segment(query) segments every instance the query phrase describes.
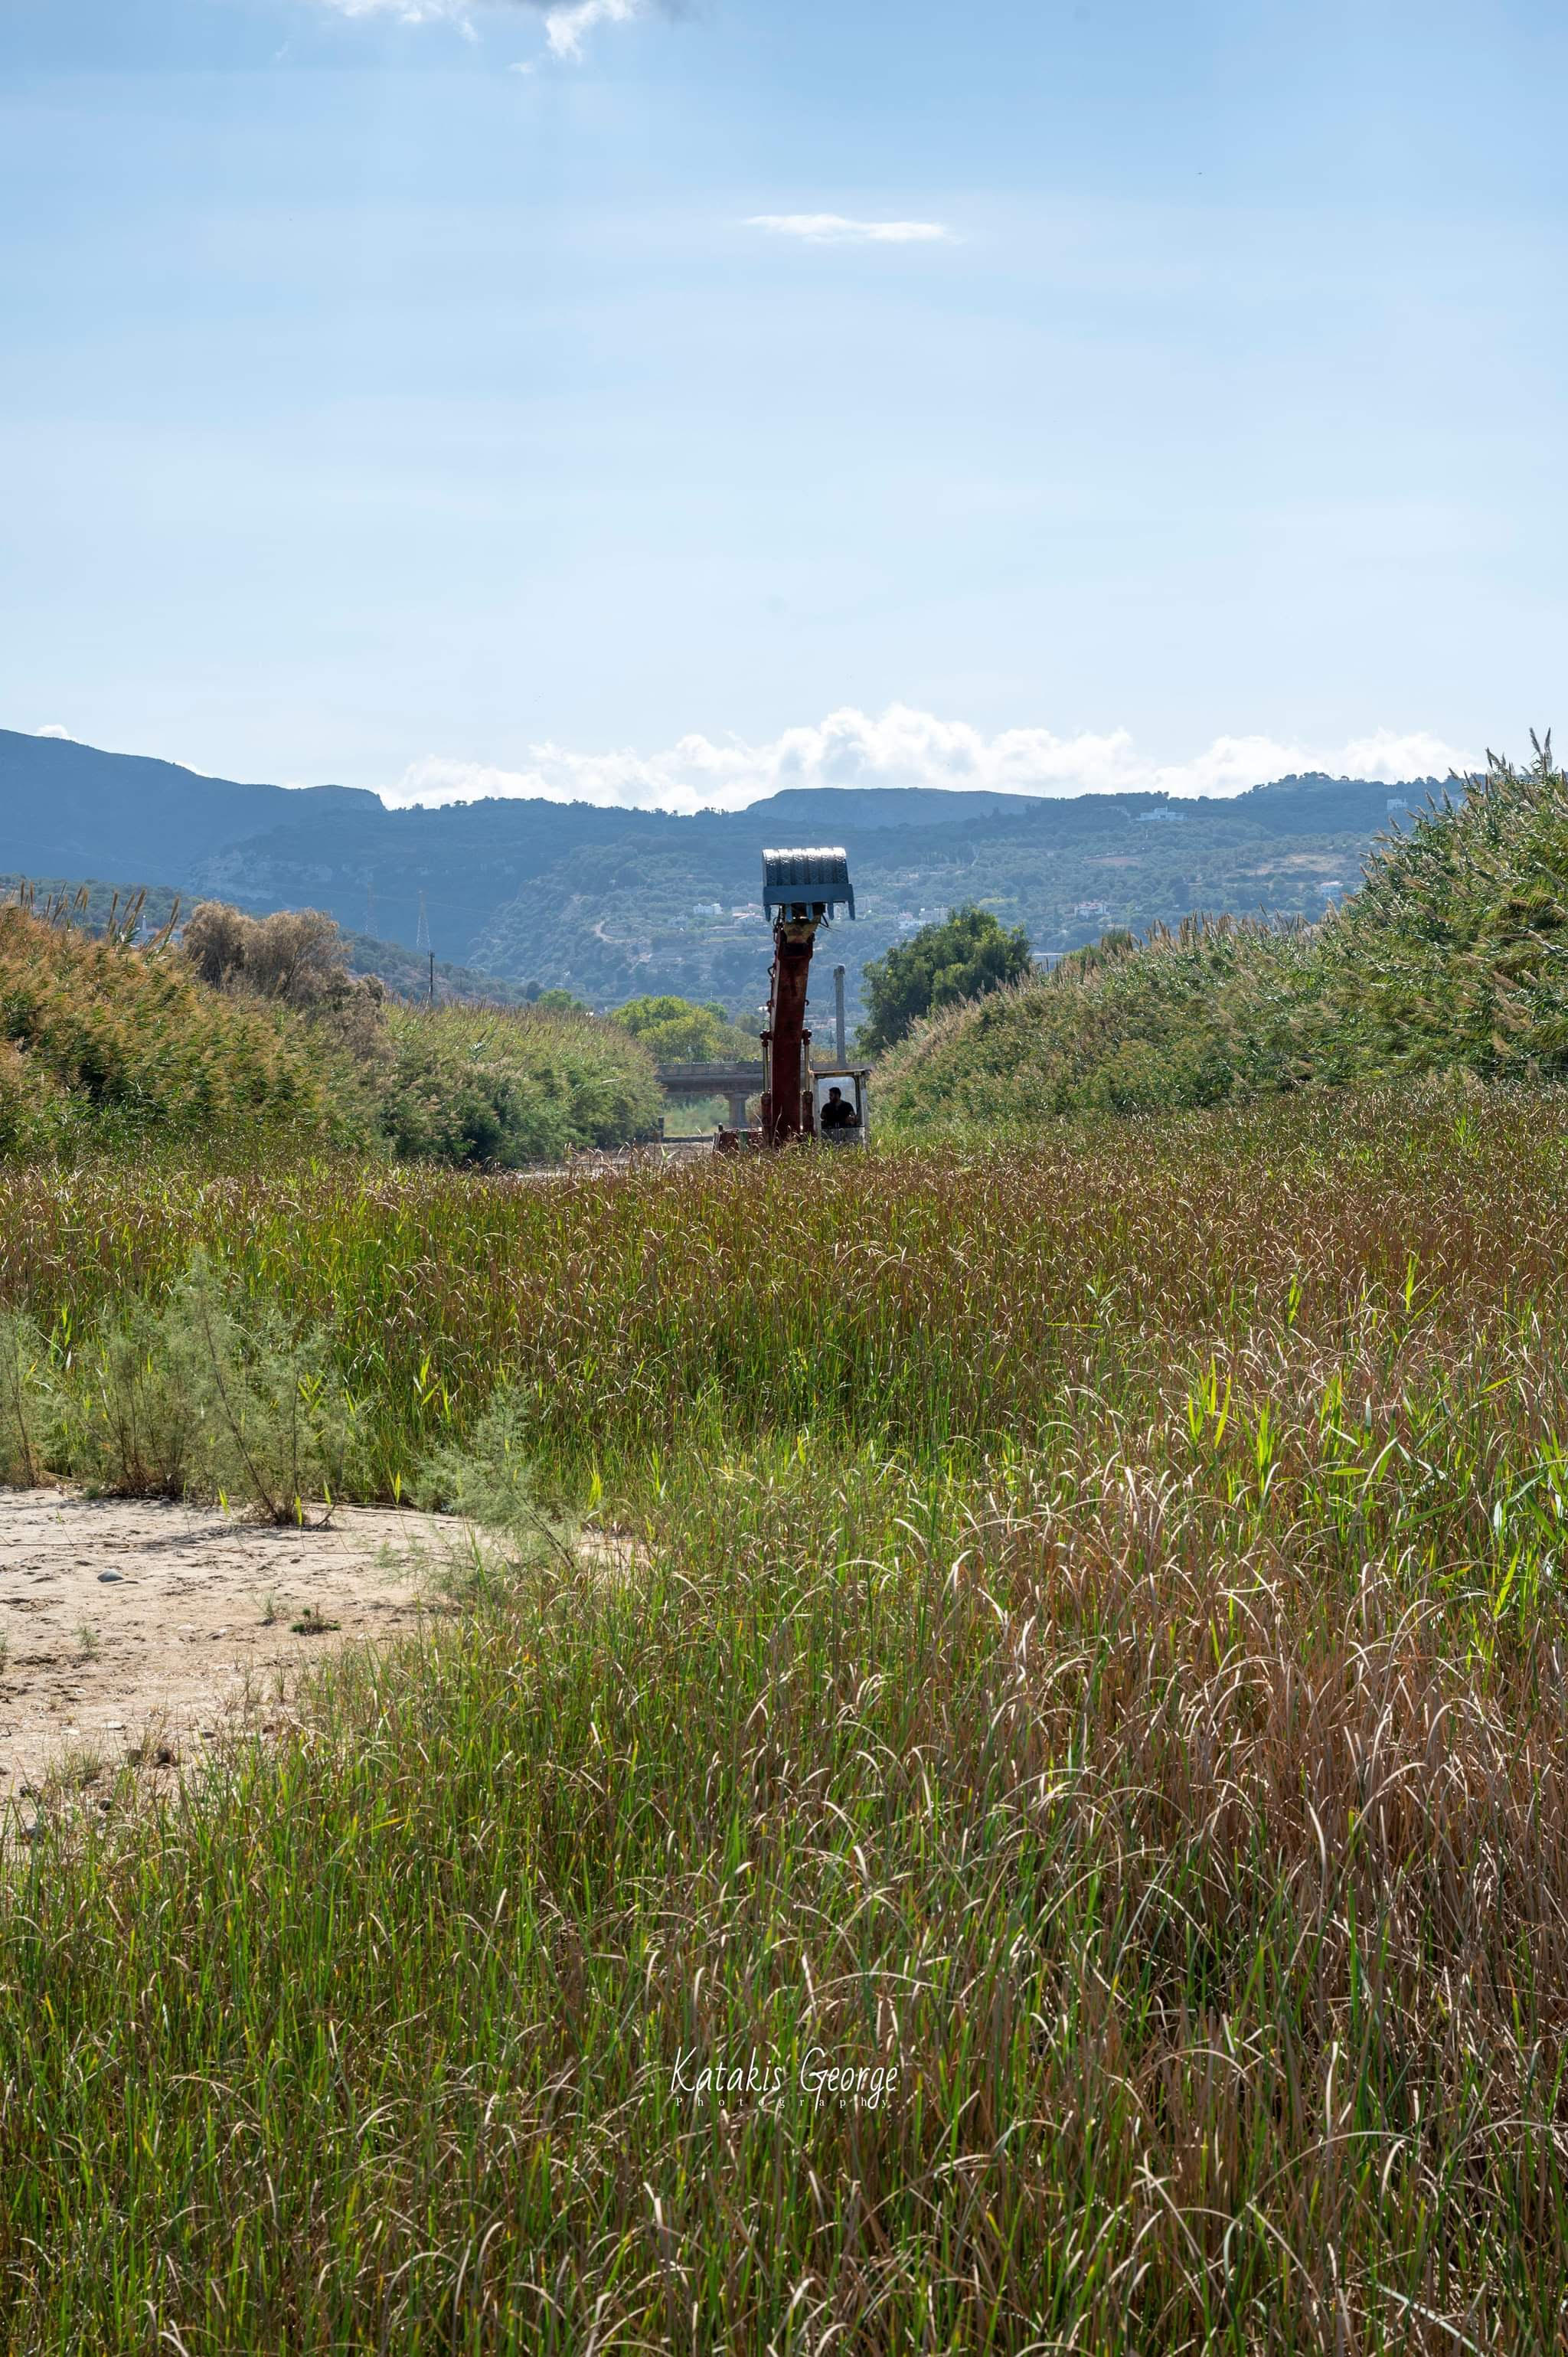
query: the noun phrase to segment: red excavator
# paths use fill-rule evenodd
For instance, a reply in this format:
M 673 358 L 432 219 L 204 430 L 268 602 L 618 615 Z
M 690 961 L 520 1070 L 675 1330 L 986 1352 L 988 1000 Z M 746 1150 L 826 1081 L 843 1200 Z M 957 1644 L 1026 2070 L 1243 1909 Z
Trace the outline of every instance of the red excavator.
M 721 1129 L 715 1142 L 720 1151 L 778 1146 L 808 1138 L 832 1145 L 865 1145 L 868 1135 L 870 1068 L 845 1063 L 841 992 L 834 1064 L 814 1064 L 810 1053 L 811 1034 L 806 1024 L 808 982 L 817 933 L 842 906 L 855 914 L 845 851 L 840 846 L 765 850 L 763 910 L 773 917 L 774 956 L 770 977 L 768 1028 L 762 1033 L 764 1077 L 758 1126 Z

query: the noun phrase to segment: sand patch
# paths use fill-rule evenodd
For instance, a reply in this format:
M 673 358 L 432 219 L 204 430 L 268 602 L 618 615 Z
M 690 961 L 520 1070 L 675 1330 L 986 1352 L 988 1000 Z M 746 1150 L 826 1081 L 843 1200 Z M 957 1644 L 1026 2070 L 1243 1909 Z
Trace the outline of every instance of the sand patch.
M 63 1766 L 86 1767 L 94 1757 L 110 1770 L 134 1753 L 170 1768 L 198 1756 L 224 1734 L 285 1722 L 298 1681 L 334 1647 L 412 1631 L 428 1612 L 451 1609 L 432 1579 L 464 1550 L 465 1525 L 389 1509 L 338 1508 L 327 1530 L 271 1529 L 199 1507 L 145 1500 L 88 1499 L 57 1489 L 0 1492 L 0 1807 Z

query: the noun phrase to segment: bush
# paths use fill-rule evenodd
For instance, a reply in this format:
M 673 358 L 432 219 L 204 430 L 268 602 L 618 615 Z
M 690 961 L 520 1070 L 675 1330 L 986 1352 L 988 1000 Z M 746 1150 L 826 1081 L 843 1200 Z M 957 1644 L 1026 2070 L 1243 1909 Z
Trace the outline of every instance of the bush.
M 1021 980 L 1032 969 L 1028 940 L 1023 927 L 1008 932 L 990 910 L 970 904 L 922 930 L 865 967 L 863 980 L 869 1012 L 859 1034 L 859 1046 L 865 1054 L 881 1053 L 906 1037 L 917 1021 L 940 1008 L 975 999 Z
M 1423 813 L 1369 865 L 1363 888 L 1324 928 L 1320 964 L 1323 999 L 1330 1023 L 1351 1045 L 1357 1063 L 1385 1071 L 1464 1065 L 1487 1078 L 1528 1078 L 1568 1073 L 1568 779 L 1553 765 L 1550 735 L 1526 771 L 1489 754 L 1487 776 L 1465 782 L 1457 797 Z
M 337 926 L 317 911 L 283 912 L 263 919 L 209 901 L 194 911 L 180 944 L 135 949 L 123 931 L 95 941 L 64 920 L 45 923 L 19 906 L 0 909 L 0 1158 L 125 1146 L 133 1140 L 198 1144 L 223 1155 L 238 1149 L 381 1146 L 406 1157 L 505 1167 L 559 1159 L 578 1147 L 615 1146 L 657 1135 L 660 1103 L 650 1051 L 626 1030 L 575 1009 L 410 1008 L 390 1003 L 380 981 L 349 974 Z
M 610 1019 L 642 1042 L 660 1063 L 755 1060 L 759 1057 L 758 1034 L 731 1021 L 717 1003 L 700 1004 L 671 994 L 637 997 L 615 1011 Z
M 547 987 L 534 981 L 527 985 L 521 995 L 526 1003 L 546 1012 L 587 1014 L 592 1011 L 585 1003 L 570 991 L 560 987 Z
M 318 910 L 280 911 L 257 919 L 220 901 L 199 903 L 185 927 L 180 945 L 182 953 L 210 988 L 231 990 L 242 987 L 296 1006 L 312 1006 L 349 980 L 337 922 Z
M 274 1523 L 301 1520 L 307 1501 L 362 1489 L 366 1477 L 355 1401 L 333 1364 L 330 1330 L 298 1331 L 274 1306 L 237 1299 L 199 1256 L 166 1299 L 133 1298 L 105 1316 L 77 1348 L 46 1336 L 31 1321 L 13 1316 L 0 1325 L 0 1478 L 37 1482 L 46 1470 L 76 1477 L 101 1492 L 231 1501 Z
M 1008 994 L 928 1020 L 885 1066 L 879 1079 L 883 1115 L 909 1133 L 1026 1127 L 1047 1116 L 1082 1108 L 1137 1111 L 1192 1107 L 1294 1087 L 1385 1080 L 1410 1073 L 1461 1069 L 1486 1080 L 1539 1080 L 1568 1076 L 1568 780 L 1553 766 L 1549 737 L 1525 772 L 1498 759 L 1378 849 L 1359 891 L 1314 930 L 1190 920 L 1175 934 L 1157 927 L 1142 944 L 1117 934 Z
M 540 1482 L 538 1426 L 520 1392 L 504 1381 L 498 1383 L 465 1444 L 444 1441 L 426 1458 L 415 1486 L 418 1501 L 432 1510 L 457 1514 L 506 1540 L 509 1557 L 515 1565 L 553 1553 L 571 1564 L 570 1534 L 546 1517 L 539 1501 Z
M 380 981 L 350 976 L 336 921 L 317 911 L 282 911 L 260 920 L 213 901 L 196 909 L 184 932 L 183 953 L 207 982 L 226 992 L 261 996 L 296 1009 L 330 1048 L 347 1050 L 374 1126 L 400 1157 L 505 1168 L 557 1161 L 577 1147 L 614 1146 L 657 1133 L 658 1103 L 648 1055 L 562 992 L 542 992 L 531 1005 L 514 1009 L 391 1004 Z
M 1158 928 L 1143 945 L 1122 933 L 1063 961 L 1054 972 L 931 1019 L 883 1067 L 878 1080 L 884 1116 L 910 1132 L 945 1128 L 1015 1130 L 1073 1110 L 1132 1113 L 1198 1108 L 1288 1083 L 1291 1074 L 1289 1028 L 1281 1009 L 1300 991 L 1301 936 L 1224 919 L 1211 925 L 1191 919 L 1176 934 Z
M 218 901 L 199 904 L 185 928 L 180 945 L 182 954 L 209 987 L 231 994 L 251 995 L 280 1004 L 306 1016 L 318 1038 L 349 1052 L 363 1079 L 373 1084 L 387 1061 L 381 1017 L 388 992 L 379 975 L 352 975 L 339 930 L 334 919 L 317 910 L 282 910 L 259 919 Z
M 219 996 L 205 987 L 188 963 L 166 945 L 141 952 L 117 936 L 94 941 L 65 923 L 47 924 L 19 907 L 0 908 L 0 1153 L 59 1150 L 76 1145 L 115 1144 L 148 1135 L 215 1142 L 240 1137 L 256 1125 L 311 1141 L 349 1140 L 357 1133 L 352 1113 L 340 1103 L 335 1068 L 309 1048 L 283 1008 Z
M 526 1008 L 480 1011 L 451 1006 L 434 1010 L 391 1009 L 388 1019 L 392 1060 L 381 1111 L 381 1126 L 400 1157 L 510 1168 L 560 1159 L 574 1149 L 611 1146 L 657 1135 L 660 1099 L 647 1049 L 616 1027 L 595 1018 Z

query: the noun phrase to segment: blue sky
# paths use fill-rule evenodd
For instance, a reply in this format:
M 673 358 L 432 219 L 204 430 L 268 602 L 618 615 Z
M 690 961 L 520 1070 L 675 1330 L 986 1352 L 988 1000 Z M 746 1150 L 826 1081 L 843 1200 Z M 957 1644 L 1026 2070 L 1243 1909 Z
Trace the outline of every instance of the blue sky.
M 1568 54 L 1565 12 L 1529 0 L 593 0 L 550 9 L 510 0 L 8 0 L 0 16 L 0 719 L 235 775 L 373 785 L 400 799 L 524 790 L 688 806 L 805 780 L 1226 789 L 1309 762 L 1396 776 L 1522 741 L 1553 718 L 1564 638 L 1563 197 L 1555 132 Z

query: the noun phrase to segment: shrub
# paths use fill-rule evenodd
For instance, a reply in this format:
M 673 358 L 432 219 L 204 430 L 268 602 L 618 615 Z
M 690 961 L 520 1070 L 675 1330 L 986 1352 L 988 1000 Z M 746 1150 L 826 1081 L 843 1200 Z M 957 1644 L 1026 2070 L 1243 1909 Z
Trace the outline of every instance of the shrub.
M 576 1147 L 617 1145 L 657 1132 L 657 1099 L 648 1056 L 561 991 L 542 993 L 532 1006 L 512 1009 L 393 1005 L 376 978 L 350 976 L 338 926 L 318 911 L 281 911 L 259 920 L 217 902 L 196 909 L 184 932 L 183 953 L 206 981 L 226 992 L 258 995 L 298 1010 L 317 1035 L 348 1054 L 374 1126 L 401 1157 L 508 1168 L 558 1160 Z
M 1175 934 L 1158 927 L 1144 944 L 1116 934 L 1022 985 L 930 1019 L 883 1068 L 878 1082 L 885 1116 L 906 1130 L 1018 1128 L 1071 1110 L 1134 1113 L 1197 1108 L 1286 1084 L 1292 1076 L 1287 1008 L 1300 991 L 1301 936 L 1224 919 L 1211 925 L 1191 919 Z
M 457 1514 L 506 1539 L 510 1558 L 519 1563 L 555 1551 L 572 1561 L 568 1540 L 545 1515 L 541 1507 L 538 1433 L 521 1393 L 504 1381 L 498 1383 L 465 1444 L 445 1441 L 427 1457 L 415 1487 L 418 1499 L 430 1509 Z
M 980 997 L 1022 980 L 1032 969 L 1028 940 L 1023 927 L 1008 932 L 990 910 L 968 904 L 940 922 L 928 925 L 865 967 L 863 981 L 869 1012 L 858 1038 L 864 1053 L 880 1053 L 907 1036 L 915 1023 L 935 1010 Z
M 366 1478 L 357 1404 L 334 1364 L 330 1329 L 297 1329 L 274 1305 L 240 1298 L 199 1256 L 166 1298 L 133 1297 L 106 1312 L 76 1348 L 14 1315 L 0 1327 L 0 1476 L 37 1481 L 46 1469 L 79 1478 L 96 1490 L 117 1494 L 231 1500 L 274 1523 L 302 1519 L 306 1501 L 362 1488 Z
M 1314 930 L 1190 920 L 1175 934 L 1157 927 L 1144 943 L 1113 935 L 1009 994 L 928 1020 L 886 1063 L 878 1078 L 882 1114 L 909 1134 L 980 1127 L 1016 1130 L 1076 1108 L 1139 1111 L 1199 1106 L 1233 1096 L 1461 1068 L 1485 1080 L 1535 1080 L 1568 1075 L 1568 780 L 1553 766 L 1549 737 L 1527 771 L 1490 756 L 1487 776 L 1468 780 L 1378 849 L 1359 891 Z
M 0 909 L 0 1153 L 116 1142 L 152 1134 L 213 1142 L 241 1135 L 256 1125 L 313 1140 L 350 1137 L 356 1126 L 335 1091 L 336 1071 L 291 1028 L 285 1009 L 220 996 L 204 986 L 188 962 L 166 945 L 140 952 L 117 935 L 96 941 L 63 923 L 48 924 L 16 906 Z
M 212 901 L 195 910 L 180 945 L 134 949 L 124 931 L 93 940 L 65 920 L 46 923 L 18 906 L 0 909 L 0 1158 L 146 1141 L 199 1143 L 213 1152 L 380 1144 L 406 1157 L 505 1167 L 559 1159 L 577 1147 L 615 1146 L 657 1134 L 660 1103 L 650 1051 L 626 1030 L 575 1009 L 409 1008 L 390 1004 L 381 982 L 349 974 L 336 924 L 317 912 L 284 912 L 261 920 Z
M 556 1160 L 574 1149 L 608 1146 L 657 1135 L 660 1097 L 648 1049 L 618 1028 L 590 1016 L 542 1011 L 536 1007 L 489 1011 L 450 1006 L 434 1010 L 392 1009 L 387 1019 L 392 1060 L 379 1118 L 384 1134 L 402 1157 L 510 1168 Z
M 259 920 L 220 901 L 199 903 L 184 929 L 180 951 L 206 984 L 216 989 L 249 988 L 261 995 L 300 1006 L 315 1003 L 346 973 L 336 920 L 318 911 L 280 911 Z
M 1526 771 L 1489 754 L 1487 776 L 1466 782 L 1456 797 L 1424 812 L 1369 864 L 1362 888 L 1323 930 L 1323 996 L 1331 1023 L 1359 1045 L 1361 1062 L 1390 1070 L 1463 1064 L 1488 1078 L 1523 1078 L 1568 1072 L 1568 780 L 1553 764 L 1549 735 Z
M 592 1012 L 586 1004 L 569 990 L 559 987 L 547 987 L 534 981 L 524 987 L 521 996 L 526 1003 L 546 1012 L 585 1014 Z
M 757 1060 L 759 1052 L 757 1033 L 730 1020 L 718 1003 L 700 1004 L 672 994 L 637 997 L 616 1010 L 610 1019 L 643 1042 L 659 1062 L 696 1062 Z
M 317 1035 L 349 1051 L 365 1079 L 373 1079 L 387 1061 L 381 1017 L 388 992 L 379 975 L 352 975 L 337 920 L 317 910 L 282 910 L 258 919 L 220 902 L 203 902 L 195 909 L 180 940 L 181 953 L 210 987 L 231 993 L 250 994 L 287 1006 L 307 1016 Z

